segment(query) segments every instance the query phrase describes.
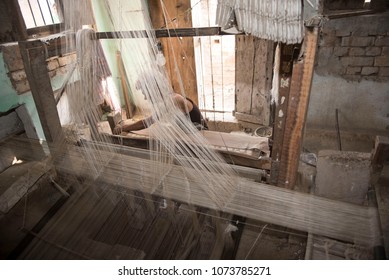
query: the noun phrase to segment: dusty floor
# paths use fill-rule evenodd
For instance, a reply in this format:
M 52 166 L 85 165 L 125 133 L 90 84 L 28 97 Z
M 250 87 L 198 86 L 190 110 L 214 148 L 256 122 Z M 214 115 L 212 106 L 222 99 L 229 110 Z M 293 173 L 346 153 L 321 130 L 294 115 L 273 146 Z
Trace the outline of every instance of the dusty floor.
M 304 259 L 306 247 L 306 233 L 296 231 L 270 224 L 265 224 L 252 220 L 248 220 L 241 237 L 241 242 L 236 255 L 236 259 L 265 260 L 299 260 Z

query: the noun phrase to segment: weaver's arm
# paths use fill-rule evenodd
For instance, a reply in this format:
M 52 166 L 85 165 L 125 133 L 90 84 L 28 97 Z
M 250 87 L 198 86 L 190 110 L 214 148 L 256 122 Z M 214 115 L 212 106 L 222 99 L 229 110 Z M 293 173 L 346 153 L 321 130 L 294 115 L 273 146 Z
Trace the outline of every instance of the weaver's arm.
M 126 124 L 122 124 L 120 123 L 116 125 L 113 131 L 113 134 L 119 134 L 122 132 L 127 132 L 145 129 L 146 128 L 151 124 L 153 123 L 153 121 L 152 117 L 148 117 L 148 118 L 134 122 L 135 123 Z

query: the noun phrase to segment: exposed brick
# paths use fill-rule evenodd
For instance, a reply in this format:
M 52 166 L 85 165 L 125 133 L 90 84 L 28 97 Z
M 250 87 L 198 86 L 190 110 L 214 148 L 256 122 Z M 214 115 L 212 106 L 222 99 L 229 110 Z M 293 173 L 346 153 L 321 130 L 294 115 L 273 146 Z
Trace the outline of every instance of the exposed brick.
M 16 43 L 8 43 L 10 44 L 5 44 L 1 46 L 2 52 L 3 52 L 4 62 L 6 65 L 9 71 L 12 72 L 18 70 L 24 69 L 24 65 L 21 56 L 18 44 Z
M 361 74 L 364 75 L 370 75 L 377 74 L 379 70 L 379 67 L 363 67 L 362 70 Z
M 49 77 L 52 78 L 55 76 L 56 76 L 57 72 L 56 70 L 51 70 L 53 71 L 49 71 Z
M 338 46 L 340 43 L 340 38 L 335 36 L 323 36 L 321 42 L 320 41 L 320 46 L 331 47 Z
M 336 56 L 344 56 L 348 54 L 349 48 L 347 47 L 335 47 L 334 50 L 333 54 Z
M 350 56 L 363 56 L 365 53 L 365 48 L 357 47 L 352 47 L 354 48 L 350 48 L 349 53 Z
M 389 57 L 387 56 L 378 56 L 380 57 L 375 57 L 374 67 L 375 66 L 389 66 Z
M 367 47 L 365 51 L 365 55 L 368 56 L 377 56 L 381 55 L 381 48 L 379 47 Z
M 30 87 L 28 81 L 26 80 L 22 80 L 24 81 L 19 81 L 15 83 L 15 88 L 18 93 L 19 94 L 20 94 L 30 91 Z
M 372 45 L 374 40 L 374 37 L 343 37 L 342 39 L 341 46 L 347 46 L 362 47 L 366 47 Z
M 377 81 L 379 79 L 377 75 L 369 75 L 365 76 L 362 76 L 363 81 L 364 80 L 371 81 Z M 382 78 L 381 79 L 382 81 Z
M 64 66 L 65 67 L 60 67 L 57 69 L 56 70 L 57 74 L 64 75 L 68 72 L 69 69 L 68 68 Z
M 73 54 L 63 56 L 58 58 L 59 64 L 60 66 L 64 66 L 72 63 L 76 61 L 77 56 L 74 52 Z
M 24 70 L 18 70 L 11 73 L 11 78 L 16 81 L 19 81 L 27 79 L 27 78 L 26 74 Z
M 49 60 L 47 63 L 47 69 L 50 71 L 57 69 L 59 67 L 59 63 L 57 59 L 51 59 L 53 60 Z
M 362 67 L 347 67 L 346 72 L 347 75 L 353 75 L 361 73 Z
M 389 67 L 380 67 L 379 74 L 379 76 L 382 76 L 389 77 Z
M 382 50 L 382 54 L 380 55 L 385 56 L 389 56 L 389 47 L 383 47 Z
M 380 36 L 378 36 L 375 41 L 375 46 L 389 46 L 389 36 L 384 36 L 386 37 Z
M 345 66 L 373 66 L 374 61 L 374 57 L 342 57 L 341 60 L 342 65 Z
M 338 37 L 346 37 L 351 35 L 351 34 L 350 30 L 343 28 L 344 29 L 336 30 L 335 36 L 336 35 Z
M 370 26 L 363 25 L 359 23 L 357 27 L 357 29 L 352 32 L 352 36 L 357 36 L 362 37 L 372 35 L 376 35 L 376 33 L 372 31 Z

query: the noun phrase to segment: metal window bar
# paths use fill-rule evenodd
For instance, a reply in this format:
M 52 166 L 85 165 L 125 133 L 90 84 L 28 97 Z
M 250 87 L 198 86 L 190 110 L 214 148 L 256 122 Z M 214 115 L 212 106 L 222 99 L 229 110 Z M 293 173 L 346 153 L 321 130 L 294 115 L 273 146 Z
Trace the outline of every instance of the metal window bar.
M 53 25 L 54 23 L 54 19 L 50 5 L 48 0 L 46 0 L 46 2 L 50 15 L 52 22 Z
M 42 9 L 41 4 L 40 6 L 40 2 L 41 1 L 37 0 L 37 2 L 41 15 L 41 16 L 43 20 L 44 25 L 47 25 L 46 22 Z
M 49 25 L 51 24 L 55 24 L 54 14 L 53 12 L 52 1 L 48 0 L 35 0 L 35 2 L 31 3 L 31 0 L 27 0 L 29 12 L 33 20 L 34 26 L 32 27 L 38 27 L 39 23 L 37 21 L 38 18 L 41 17 L 43 22 L 43 26 Z M 39 13 L 36 8 L 33 7 L 38 7 L 39 11 Z
M 27 0 L 30 10 L 32 17 L 33 17 L 34 25 L 37 26 L 37 25 L 34 13 L 33 12 L 32 7 L 30 1 L 31 0 Z

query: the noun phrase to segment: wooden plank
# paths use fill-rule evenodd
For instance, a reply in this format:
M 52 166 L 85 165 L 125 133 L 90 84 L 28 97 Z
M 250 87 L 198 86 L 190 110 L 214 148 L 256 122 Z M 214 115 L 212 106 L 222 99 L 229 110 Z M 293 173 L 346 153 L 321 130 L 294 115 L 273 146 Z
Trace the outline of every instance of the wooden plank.
M 311 29 L 306 29 L 305 40 L 303 48 L 304 50 L 304 54 L 299 61 L 295 63 L 293 71 L 289 96 L 287 116 L 285 126 L 285 131 L 282 150 L 282 160 L 280 164 L 280 171 L 278 181 L 278 185 L 289 189 L 293 189 L 296 182 L 301 146 L 308 107 L 314 67 L 318 38 L 318 27 Z
M 242 121 L 248 122 L 254 124 L 261 125 L 262 123 L 261 118 L 259 116 L 255 115 L 248 114 L 239 112 L 235 112 L 235 115 L 234 115 L 237 120 Z
M 253 71 L 254 65 L 254 37 L 241 35 L 236 37 L 236 66 L 235 72 L 236 77 L 235 92 L 236 98 L 235 111 L 240 113 L 251 114 L 252 97 L 253 87 L 252 89 L 254 75 Z
M 274 43 L 271 41 L 257 38 L 250 36 L 236 36 L 236 43 L 236 105 L 235 109 L 237 118 L 239 119 L 244 117 L 243 121 L 247 121 L 247 116 L 252 116 L 253 121 L 248 122 L 257 123 L 263 125 L 269 125 L 270 117 L 270 95 L 272 79 L 272 74 L 274 51 Z
M 257 38 L 255 38 L 254 45 L 253 85 L 252 96 L 252 103 L 250 111 L 250 114 L 258 117 L 260 124 L 265 125 L 269 125 L 270 115 L 270 104 L 271 100 L 270 96 L 272 84 L 272 77 L 274 54 L 274 43 L 273 41 Z
M 22 120 L 27 137 L 31 139 L 39 139 L 38 135 L 37 134 L 35 126 L 32 121 L 30 116 L 24 104 L 23 104 L 17 108 L 15 110 L 21 120 Z
M 50 143 L 52 148 L 56 147 L 50 151 L 55 154 L 64 147 L 65 140 L 57 110 L 54 95 L 46 65 L 46 51 L 44 43 L 38 40 L 32 41 L 23 41 L 19 42 L 20 51 L 22 56 L 26 74 L 37 110 L 46 140 Z
M 10 112 L 3 115 L 0 115 L 0 139 L 2 140 L 4 139 L 20 133 L 24 132 L 24 129 L 23 124 L 20 118 L 18 117 L 17 112 L 13 111 Z
M 197 84 L 196 77 L 193 38 L 183 37 L 178 37 L 176 38 L 161 38 L 160 41 L 163 47 L 163 52 L 166 59 L 166 68 L 168 72 L 173 89 L 176 92 L 182 94 L 182 90 L 184 91 L 185 95 L 198 104 Z M 166 14 L 171 18 L 166 19 L 169 25 L 165 26 L 164 12 L 161 6 L 161 1 L 157 0 L 149 0 L 150 14 L 153 26 L 157 29 L 162 27 L 169 28 L 175 28 L 192 27 L 191 13 L 187 13 L 190 9 L 191 5 L 189 0 L 173 1 L 165 1 Z

